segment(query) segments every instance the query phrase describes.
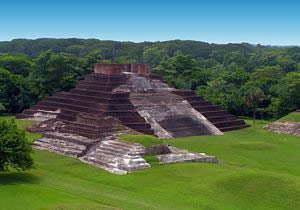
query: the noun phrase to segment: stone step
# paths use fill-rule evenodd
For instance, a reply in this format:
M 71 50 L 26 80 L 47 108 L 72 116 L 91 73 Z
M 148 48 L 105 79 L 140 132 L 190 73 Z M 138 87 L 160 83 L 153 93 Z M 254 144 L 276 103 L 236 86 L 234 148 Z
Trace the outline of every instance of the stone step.
M 92 90 L 83 89 L 75 88 L 70 91 L 70 93 L 82 95 L 92 96 L 96 96 L 98 97 L 112 99 L 110 98 L 115 98 L 119 99 L 121 98 L 125 98 L 125 99 L 129 97 L 129 93 L 120 93 L 104 92 Z
M 211 122 L 213 123 L 215 122 L 224 121 L 231 120 L 235 120 L 238 118 L 232 115 L 226 114 L 228 115 L 214 116 L 206 118 Z
M 105 85 L 104 86 L 100 85 L 96 85 L 92 83 L 92 84 L 87 82 L 83 83 L 83 82 L 76 85 L 76 88 L 80 89 L 93 90 L 105 92 L 111 92 L 115 87 L 115 85 L 111 86 Z
M 68 141 L 64 141 L 59 139 L 45 138 L 44 136 L 44 138 L 34 141 L 34 144 L 40 143 L 40 142 L 48 144 L 51 144 L 53 146 L 57 146 L 55 147 L 61 148 L 63 147 L 67 149 L 74 149 L 80 151 L 82 151 L 86 149 L 86 146 L 80 144 L 76 144 L 72 142 Z
M 82 154 L 82 151 L 81 151 L 74 149 L 67 148 L 63 147 L 58 147 L 53 144 L 50 144 L 43 142 L 40 141 L 35 143 L 34 144 L 33 146 L 38 149 L 42 149 L 43 150 L 60 154 L 73 157 L 77 157 Z
M 117 75 L 111 75 L 96 73 L 91 73 L 90 75 L 94 76 L 92 77 L 101 78 L 109 78 L 113 79 L 122 80 L 122 79 L 126 81 L 126 75 L 121 74 Z
M 43 115 L 50 115 L 49 118 L 55 118 L 58 113 L 52 112 L 53 111 L 41 110 L 27 109 L 23 111 L 23 114 L 33 115 L 37 113 L 41 113 Z
M 109 146 L 111 147 L 107 146 L 101 146 L 99 147 L 95 150 L 98 154 L 98 151 L 101 155 L 102 153 L 106 154 L 110 154 L 116 156 L 124 155 L 133 156 L 137 156 L 139 153 L 133 150 L 133 148 L 126 148 L 122 147 L 124 148 Z
M 117 82 L 111 83 L 103 82 L 95 80 L 83 79 L 85 80 L 81 80 L 80 83 L 77 84 L 82 85 L 91 85 L 99 87 L 105 87 L 109 89 L 105 90 L 107 89 L 102 89 L 105 91 L 109 90 L 110 91 L 119 86 L 126 84 L 126 83 L 121 82 Z
M 87 127 L 82 127 L 75 125 L 68 125 L 64 127 L 64 130 L 67 130 L 71 132 L 80 132 L 84 133 L 97 134 L 95 135 L 102 133 L 109 133 L 111 132 L 120 130 L 120 127 L 99 127 L 96 129 L 94 129 L 90 127 L 86 126 Z
M 102 112 L 96 109 L 86 107 L 75 104 L 71 104 L 58 102 L 48 101 L 42 101 L 37 104 L 40 105 L 47 106 L 60 109 L 67 109 L 80 112 L 86 113 L 90 113 L 101 114 Z
M 106 83 L 112 83 L 123 84 L 125 83 L 126 85 L 126 77 L 122 76 L 123 77 L 116 77 L 101 75 L 91 74 L 89 74 L 85 76 L 85 80 L 92 81 L 96 81 Z
M 79 100 L 71 98 L 67 98 L 58 96 L 50 96 L 52 97 L 48 97 L 45 101 L 49 101 L 65 103 L 72 104 L 76 104 L 80 106 L 84 106 L 92 108 L 98 109 L 99 107 L 98 103 L 86 101 L 87 100 Z
M 102 119 L 103 123 L 99 124 L 97 123 L 82 123 L 78 122 L 78 120 L 75 122 L 69 122 L 68 124 L 73 127 L 79 128 L 83 128 L 93 130 L 103 130 L 107 129 L 116 128 L 120 129 L 122 126 L 115 123 L 115 124 L 109 122 L 109 120 Z
M 54 107 L 45 106 L 41 105 L 39 105 L 35 104 L 37 105 L 32 105 L 30 108 L 30 109 L 35 110 L 41 110 L 50 111 L 54 111 L 55 112 L 56 111 L 57 113 L 58 109 Z
M 216 110 L 212 111 L 209 111 L 201 112 L 202 116 L 203 115 L 208 119 L 211 117 L 221 116 L 226 115 L 228 115 L 228 112 L 224 110 Z
M 90 139 L 85 137 L 72 134 L 68 133 L 52 132 L 46 132 L 48 133 L 43 133 L 43 138 L 56 139 L 57 139 L 68 142 L 84 146 L 86 147 L 92 144 L 99 142 L 99 140 Z
M 220 121 L 214 123 L 214 125 L 220 129 L 220 128 L 234 126 L 245 125 L 244 121 L 239 119 L 234 120 Z
M 195 100 L 197 101 L 193 101 L 189 102 L 192 107 L 197 107 L 200 106 L 198 107 L 203 106 L 212 106 L 212 104 L 206 101 L 201 101 Z
M 94 95 L 90 95 L 80 94 L 72 93 L 68 92 L 70 93 L 60 93 L 56 95 L 58 96 L 62 96 L 68 98 L 73 98 L 79 100 L 85 100 L 93 102 L 101 103 L 106 104 L 131 104 L 130 99 L 128 98 L 108 98 L 101 97 Z
M 61 133 L 71 133 L 76 134 L 80 136 L 89 138 L 93 140 L 101 138 L 105 133 L 92 134 L 88 132 L 83 132 L 76 130 L 70 130 L 63 128 L 58 131 Z
M 207 106 L 198 106 L 192 107 L 201 113 L 203 112 L 214 111 L 219 111 L 220 109 L 220 107 L 216 105 L 211 105 Z
M 105 142 L 111 145 L 116 145 L 124 147 L 133 147 L 144 148 L 141 144 L 137 143 L 134 143 L 122 141 L 108 140 Z
M 135 124 L 137 123 L 141 124 L 142 123 L 146 123 L 145 119 L 139 115 L 137 116 L 119 116 L 117 117 L 122 123 L 127 125 L 131 124 Z
M 57 118 L 56 119 L 64 121 L 70 121 L 68 122 L 76 121 L 76 114 L 75 116 L 67 114 L 61 113 L 57 116 Z
M 231 131 L 240 129 L 250 127 L 249 125 L 239 125 L 237 126 L 232 126 L 224 127 L 220 129 L 222 132 Z

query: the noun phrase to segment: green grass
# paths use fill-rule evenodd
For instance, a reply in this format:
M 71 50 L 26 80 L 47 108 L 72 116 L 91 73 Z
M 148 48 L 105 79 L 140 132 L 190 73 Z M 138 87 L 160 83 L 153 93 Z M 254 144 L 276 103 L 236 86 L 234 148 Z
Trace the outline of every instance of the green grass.
M 36 123 L 36 121 L 30 120 L 16 120 L 18 128 L 25 130 L 25 128 Z M 31 133 L 26 131 L 27 139 L 31 142 L 32 142 L 36 139 L 40 138 L 41 136 L 41 134 L 35 133 Z M 11 115 L 3 115 L 5 116 L 0 116 L 0 121 L 3 120 L 10 120 L 15 119 L 15 117 Z
M 278 120 L 280 122 L 300 122 L 300 112 L 293 112 L 289 114 Z
M 300 203 L 300 137 L 276 134 L 260 128 L 268 122 L 264 121 L 258 121 L 255 127 L 227 133 L 223 136 L 206 136 L 164 140 L 163 142 L 197 152 L 204 152 L 210 155 L 216 155 L 221 162 L 220 164 L 198 163 L 193 163 L 162 165 L 158 164 L 156 158 L 149 156 L 145 158 L 154 166 L 150 169 L 137 172 L 124 176 L 113 175 L 92 166 L 84 164 L 77 160 L 51 153 L 36 150 L 33 155 L 36 168 L 24 173 L 13 172 L 0 173 L 0 209 L 10 210 L 61 209 L 157 209 L 204 209 L 208 210 L 219 209 L 240 209 L 244 210 L 263 209 L 299 209 Z M 149 145 L 162 142 L 152 136 L 123 136 L 123 140 L 138 142 Z M 28 122 L 17 121 L 20 125 Z

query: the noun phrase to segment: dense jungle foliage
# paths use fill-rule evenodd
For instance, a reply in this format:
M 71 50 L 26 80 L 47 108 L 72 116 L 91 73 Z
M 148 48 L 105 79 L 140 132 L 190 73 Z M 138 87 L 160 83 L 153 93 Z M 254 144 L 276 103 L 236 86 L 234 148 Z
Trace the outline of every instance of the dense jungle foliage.
M 175 87 L 183 89 L 192 89 L 212 102 L 217 104 L 237 115 L 254 115 L 264 118 L 278 118 L 300 107 L 300 47 L 276 47 L 246 44 L 248 43 L 219 45 L 196 41 L 183 41 L 179 40 L 160 42 L 146 42 L 140 43 L 109 41 L 103 41 L 95 39 L 40 39 L 34 40 L 19 39 L 6 42 L 0 42 L 0 112 L 18 113 L 47 96 L 59 91 L 64 91 L 73 88 L 78 80 L 82 79 L 84 75 L 91 72 L 94 64 L 98 62 L 105 63 L 146 63 L 151 64 L 155 73 L 162 75 L 164 79 Z

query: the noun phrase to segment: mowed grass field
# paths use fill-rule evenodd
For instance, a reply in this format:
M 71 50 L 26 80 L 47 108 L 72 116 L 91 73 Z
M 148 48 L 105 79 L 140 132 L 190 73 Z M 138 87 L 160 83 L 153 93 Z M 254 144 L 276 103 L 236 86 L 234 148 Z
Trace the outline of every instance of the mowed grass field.
M 35 150 L 33 155 L 35 162 L 35 168 L 27 172 L 10 172 L 0 173 L 0 209 L 6 210 L 65 209 L 158 209 L 203 209 L 207 210 L 220 209 L 239 209 L 244 210 L 263 209 L 300 209 L 300 137 L 276 134 L 263 130 L 262 126 L 269 122 L 259 120 L 256 125 L 246 129 L 226 133 L 224 136 L 206 136 L 167 140 L 161 142 L 197 152 L 204 152 L 210 155 L 216 155 L 221 162 L 220 164 L 200 163 L 190 163 L 166 165 L 159 165 L 154 157 L 146 157 L 153 164 L 151 169 L 140 171 L 124 176 L 112 175 L 100 169 L 82 163 L 78 160 L 51 153 Z M 139 142 L 149 145 L 162 141 L 152 137 L 139 135 L 141 136 L 124 136 L 124 140 Z M 16 121 L 21 127 L 30 124 L 30 121 Z M 39 134 L 27 134 L 30 140 L 38 138 Z M 1 117 L 5 119 L 12 117 Z

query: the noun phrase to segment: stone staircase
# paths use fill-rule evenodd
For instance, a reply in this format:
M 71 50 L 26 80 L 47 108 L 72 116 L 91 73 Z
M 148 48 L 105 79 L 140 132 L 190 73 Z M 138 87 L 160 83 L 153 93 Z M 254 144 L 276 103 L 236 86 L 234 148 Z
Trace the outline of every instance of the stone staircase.
M 204 116 L 221 131 L 224 132 L 234 130 L 236 130 L 248 127 L 243 120 L 240 119 L 235 116 L 230 114 L 226 111 L 221 109 L 219 106 L 211 104 L 211 103 L 207 101 L 202 97 L 196 95 L 194 91 L 186 90 L 174 90 L 173 93 L 179 95 L 189 102 L 191 106 L 199 112 Z
M 133 171 L 149 168 L 150 166 L 140 155 L 145 153 L 145 149 L 141 144 L 122 142 L 115 139 L 111 139 L 111 137 L 107 137 L 107 138 L 103 140 L 96 145 L 88 151 L 86 155 L 80 158 L 84 162 L 91 164 L 104 169 L 112 173 L 119 174 L 126 174 Z
M 72 134 L 68 134 L 64 133 L 64 134 L 56 132 L 48 132 L 43 134 L 42 138 L 34 141 L 33 146 L 33 147 L 38 149 L 56 153 L 76 158 L 81 156 L 85 154 L 86 151 L 89 146 L 94 144 L 98 142 L 98 140 L 92 140 L 88 138 L 85 137 Z

